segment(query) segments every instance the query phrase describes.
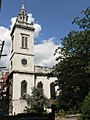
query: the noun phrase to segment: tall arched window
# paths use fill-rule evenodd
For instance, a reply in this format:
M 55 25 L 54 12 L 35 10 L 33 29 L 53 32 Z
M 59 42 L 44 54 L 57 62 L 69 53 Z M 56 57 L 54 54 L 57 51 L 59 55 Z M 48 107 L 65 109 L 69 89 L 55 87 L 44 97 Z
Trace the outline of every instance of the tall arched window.
M 26 98 L 27 88 L 27 83 L 24 79 L 21 83 L 21 98 Z
M 52 100 L 53 98 L 54 100 L 56 96 L 55 89 L 55 85 L 53 81 L 50 85 L 50 91 Z

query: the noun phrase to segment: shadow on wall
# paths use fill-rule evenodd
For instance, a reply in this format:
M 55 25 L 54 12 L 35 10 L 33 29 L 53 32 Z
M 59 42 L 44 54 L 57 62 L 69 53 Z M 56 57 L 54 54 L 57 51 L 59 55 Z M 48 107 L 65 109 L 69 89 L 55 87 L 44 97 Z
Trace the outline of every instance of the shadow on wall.
M 55 120 L 55 118 L 54 114 L 51 113 L 47 114 L 39 114 L 41 113 L 37 114 L 39 113 L 34 113 L 26 114 L 22 113 L 24 114 L 20 114 L 13 116 L 8 116 L 0 117 L 0 120 Z

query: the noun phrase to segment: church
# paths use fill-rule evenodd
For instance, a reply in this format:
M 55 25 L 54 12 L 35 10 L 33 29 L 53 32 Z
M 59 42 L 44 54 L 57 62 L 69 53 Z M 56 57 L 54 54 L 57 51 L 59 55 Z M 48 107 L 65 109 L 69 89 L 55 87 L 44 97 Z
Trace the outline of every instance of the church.
M 26 105 L 26 103 L 25 99 L 23 99 L 27 94 L 31 95 L 32 91 L 32 88 L 38 85 L 38 84 L 42 84 L 45 96 L 49 99 L 55 97 L 56 89 L 54 82 L 54 81 L 58 78 L 54 77 L 47 78 L 48 72 L 49 74 L 52 70 L 51 68 L 39 66 L 35 66 L 34 63 L 34 30 L 35 32 L 34 24 L 33 22 L 29 23 L 28 22 L 28 16 L 26 12 L 26 10 L 24 5 L 23 3 L 21 9 L 16 19 L 16 21 L 12 29 L 11 34 L 12 48 L 11 53 L 10 64 L 10 72 L 8 78 L 9 84 L 10 82 L 9 91 L 10 102 L 9 105 L 9 114 L 14 115 L 20 113 L 22 113 Z

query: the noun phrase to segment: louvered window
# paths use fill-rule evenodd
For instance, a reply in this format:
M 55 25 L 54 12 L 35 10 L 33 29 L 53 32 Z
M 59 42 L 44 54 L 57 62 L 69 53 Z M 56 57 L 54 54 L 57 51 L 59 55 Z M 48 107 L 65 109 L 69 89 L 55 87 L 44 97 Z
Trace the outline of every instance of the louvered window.
M 22 36 L 22 48 L 27 49 L 28 47 L 28 42 L 27 44 L 28 40 L 28 37 L 24 36 Z

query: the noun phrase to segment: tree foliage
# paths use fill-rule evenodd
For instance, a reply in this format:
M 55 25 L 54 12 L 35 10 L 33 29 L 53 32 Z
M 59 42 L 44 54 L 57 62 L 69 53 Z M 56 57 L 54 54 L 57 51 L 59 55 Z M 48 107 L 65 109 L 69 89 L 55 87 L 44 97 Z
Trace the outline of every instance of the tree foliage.
M 78 17 L 74 19 L 73 23 L 77 23 L 76 24 L 80 26 L 78 27 L 85 29 L 89 29 L 90 31 L 90 7 L 86 8 L 88 9 L 82 11 L 82 13 L 86 16 L 82 18 L 80 18 Z
M 59 63 L 54 66 L 54 70 L 53 73 L 57 75 L 58 81 L 57 80 L 60 90 L 59 99 L 60 108 L 62 108 L 67 111 L 71 109 L 73 109 L 77 112 L 78 108 L 80 111 L 80 107 L 83 100 L 87 94 L 90 88 L 90 8 L 87 8 L 84 12 L 83 10 L 84 16 L 84 17 L 80 19 L 81 18 L 75 18 L 73 22 L 73 23 L 79 25 L 80 28 L 84 28 L 83 29 L 82 31 L 71 31 L 67 36 L 62 39 L 61 46 L 54 52 L 59 54 L 59 58 L 58 56 L 56 59 L 58 62 Z
M 80 115 L 79 120 L 90 120 L 90 91 L 89 94 L 86 96 L 81 109 L 81 117 Z
M 30 113 L 31 112 L 35 112 L 40 113 L 44 112 L 44 108 L 46 100 L 47 100 L 45 96 L 44 97 L 43 88 L 41 87 L 34 87 L 32 90 L 32 95 L 27 98 L 27 106 L 25 108 L 25 112 Z

